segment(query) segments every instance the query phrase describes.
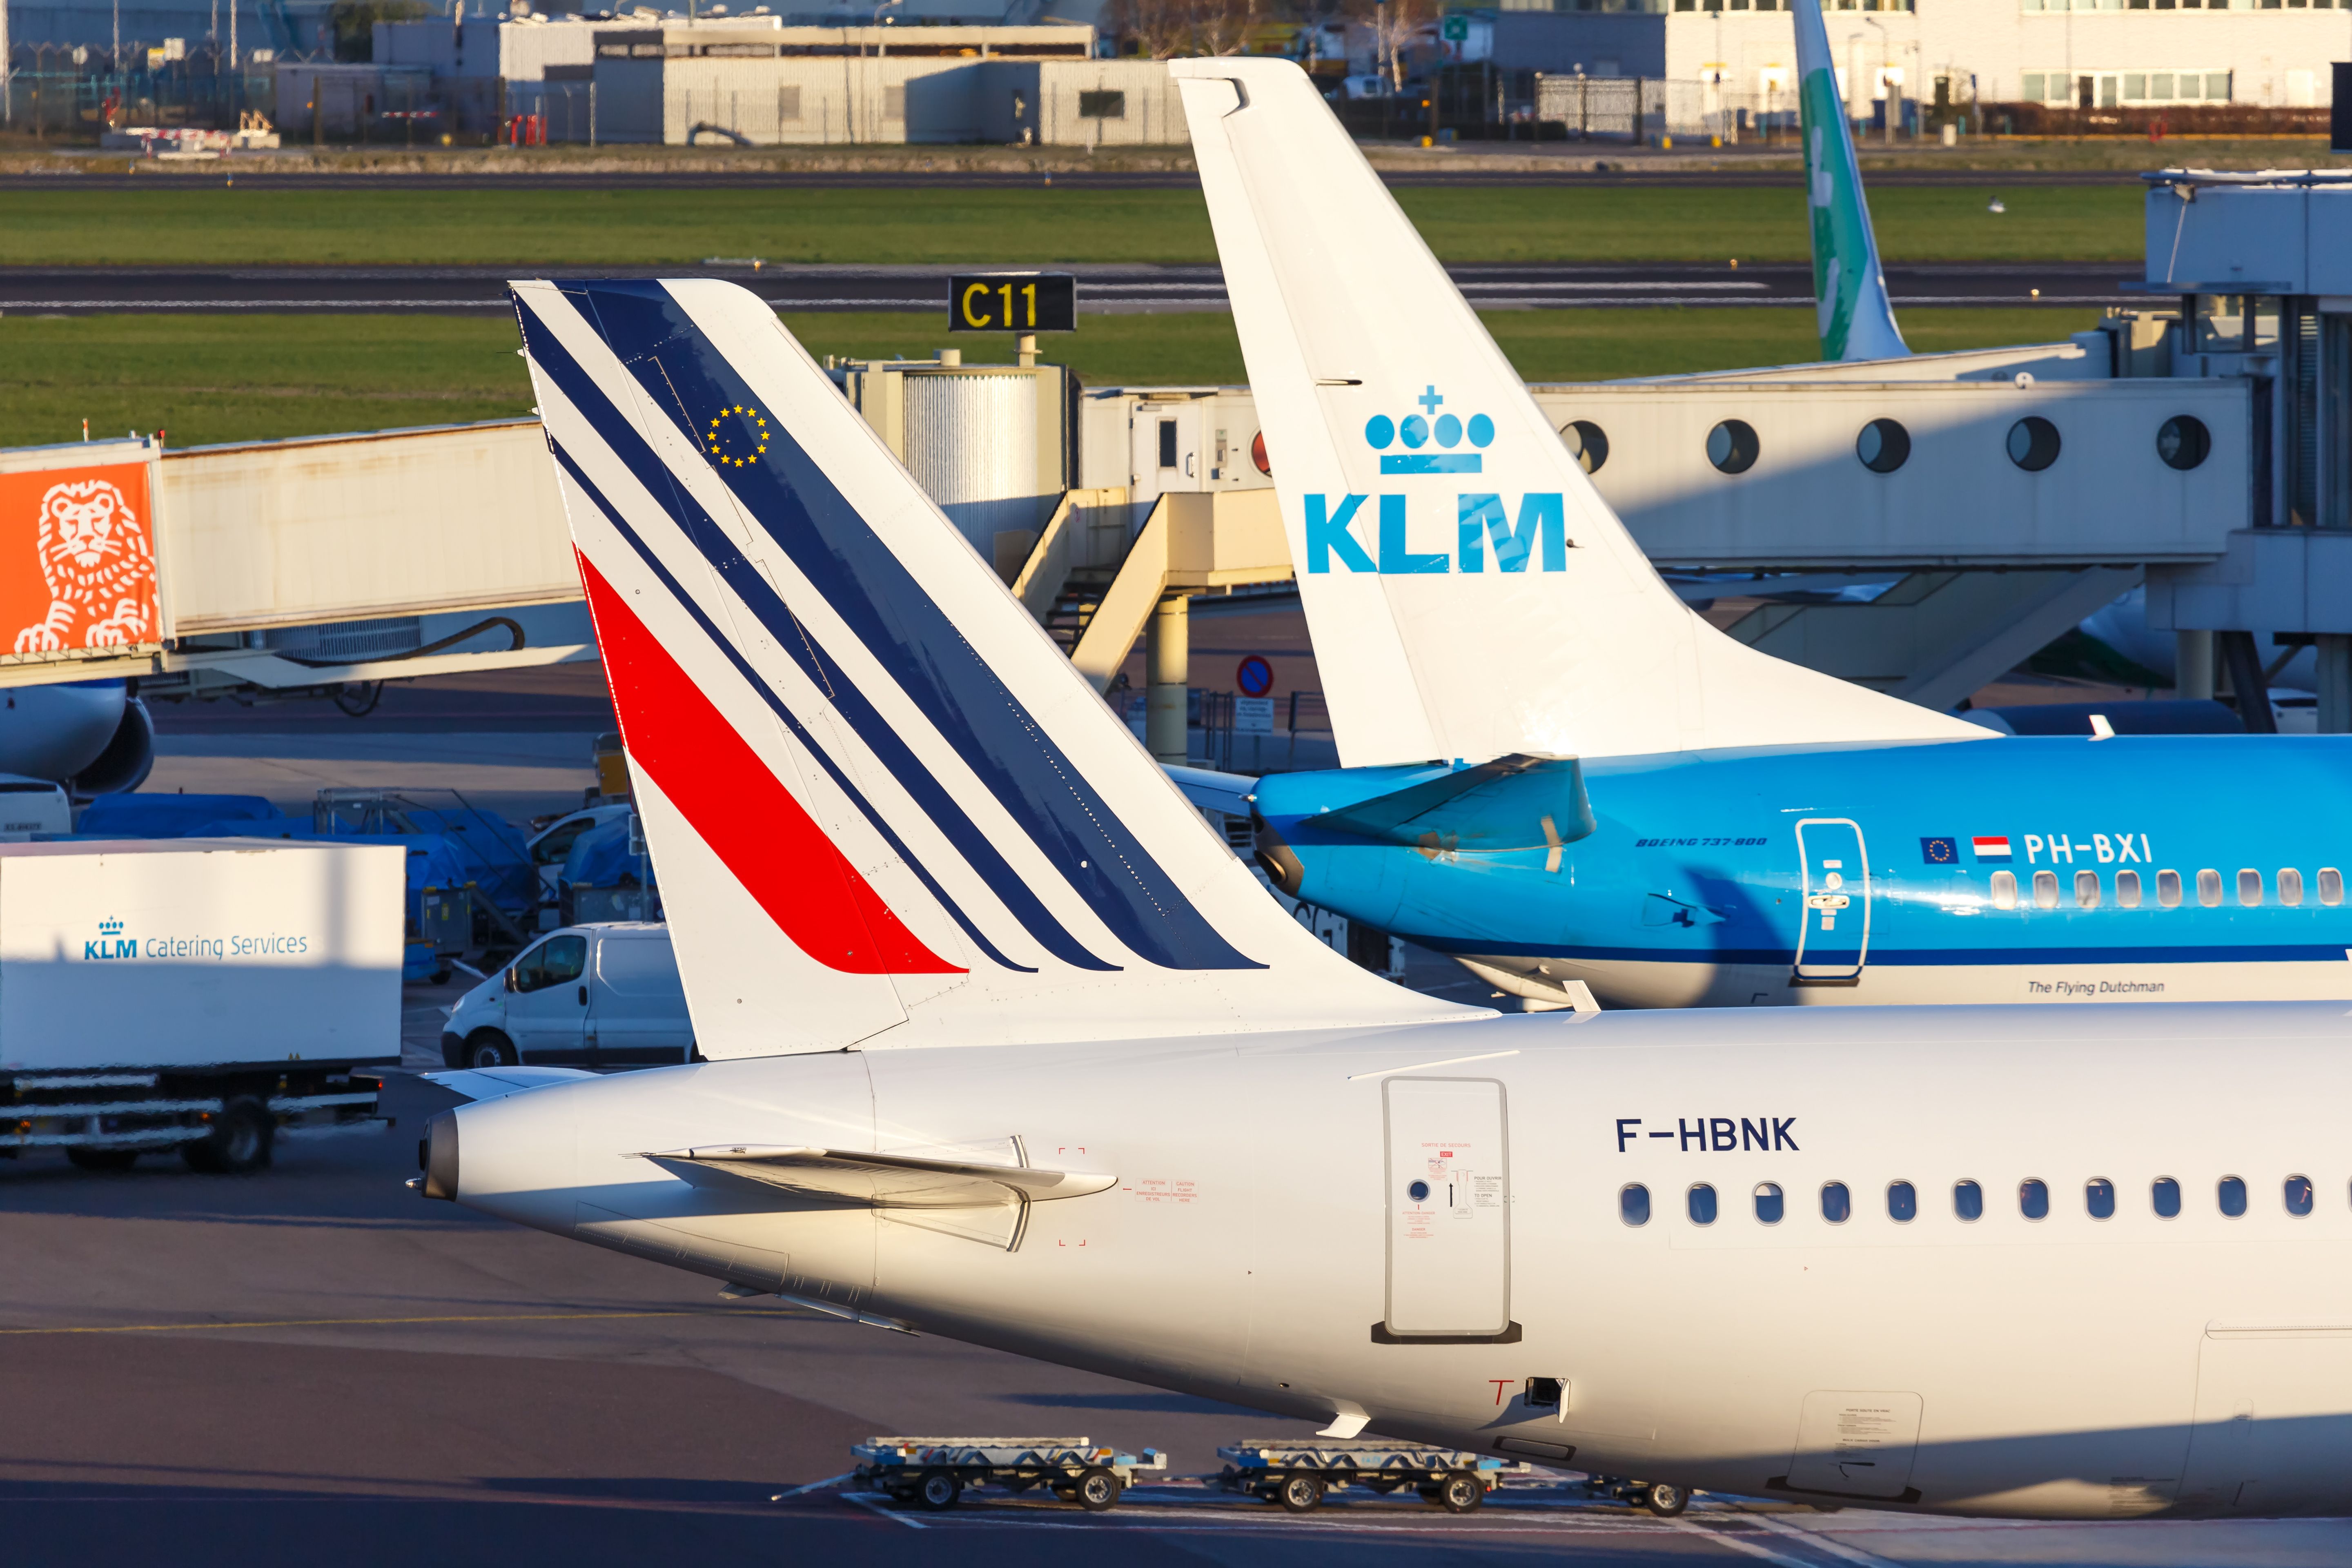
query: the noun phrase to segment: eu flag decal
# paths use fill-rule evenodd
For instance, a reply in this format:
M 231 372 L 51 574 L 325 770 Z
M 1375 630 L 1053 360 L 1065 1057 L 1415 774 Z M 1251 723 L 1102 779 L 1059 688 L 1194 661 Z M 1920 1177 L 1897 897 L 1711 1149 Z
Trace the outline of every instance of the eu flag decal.
M 737 405 L 730 408 L 722 408 L 704 434 L 707 458 L 718 468 L 742 467 L 758 461 L 767 449 L 769 436 L 765 418 L 758 408 Z
M 1920 840 L 1924 862 L 1930 865 L 1952 865 L 1957 863 L 1957 840 L 1953 837 L 1924 837 Z

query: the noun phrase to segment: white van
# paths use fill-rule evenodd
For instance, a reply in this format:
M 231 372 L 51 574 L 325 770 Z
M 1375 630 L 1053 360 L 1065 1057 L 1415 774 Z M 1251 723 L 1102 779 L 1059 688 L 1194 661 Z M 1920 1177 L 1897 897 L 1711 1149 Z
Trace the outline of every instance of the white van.
M 70 834 L 73 828 L 71 805 L 66 790 L 58 783 L 19 775 L 0 773 L 0 841 L 25 841 L 35 834 Z
M 621 1067 L 674 1064 L 696 1060 L 692 1029 L 667 925 L 615 922 L 564 927 L 540 939 L 500 972 L 469 992 L 453 1008 L 442 1037 L 444 1059 L 453 1068 L 531 1064 Z

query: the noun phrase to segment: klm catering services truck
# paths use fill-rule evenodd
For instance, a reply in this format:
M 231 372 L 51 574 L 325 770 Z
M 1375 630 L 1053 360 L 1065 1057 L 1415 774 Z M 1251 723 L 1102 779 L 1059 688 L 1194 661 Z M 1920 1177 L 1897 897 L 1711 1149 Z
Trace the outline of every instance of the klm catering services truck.
M 84 1168 L 125 1170 L 142 1154 L 177 1150 L 194 1169 L 238 1173 L 268 1165 L 278 1135 L 365 1131 L 375 1122 L 379 1083 L 367 1070 L 399 1061 L 405 862 L 398 846 L 268 840 L 212 839 L 0 843 L 0 1159 L 53 1147 Z

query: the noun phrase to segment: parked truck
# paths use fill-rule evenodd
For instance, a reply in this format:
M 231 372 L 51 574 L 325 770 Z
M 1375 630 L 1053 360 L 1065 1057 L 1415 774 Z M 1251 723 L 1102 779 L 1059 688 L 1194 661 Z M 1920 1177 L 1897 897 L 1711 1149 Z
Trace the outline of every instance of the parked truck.
M 395 845 L 217 839 L 0 843 L 0 1158 L 55 1147 L 86 1168 L 125 1170 L 143 1153 L 178 1150 L 194 1169 L 238 1173 L 268 1164 L 278 1134 L 361 1130 L 375 1120 L 379 1084 L 368 1072 L 400 1061 L 404 855 Z

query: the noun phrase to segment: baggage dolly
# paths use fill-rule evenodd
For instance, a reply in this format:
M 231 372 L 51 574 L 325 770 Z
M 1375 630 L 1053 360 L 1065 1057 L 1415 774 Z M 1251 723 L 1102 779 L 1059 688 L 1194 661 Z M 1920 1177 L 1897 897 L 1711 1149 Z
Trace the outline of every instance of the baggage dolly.
M 1584 1482 L 1587 1492 L 1642 1508 L 1661 1518 L 1674 1518 L 1685 1512 L 1692 1497 L 1689 1489 L 1674 1483 L 1654 1482 L 1594 1474 Z
M 877 1436 L 851 1449 L 859 1463 L 853 1476 L 859 1484 L 885 1493 L 901 1504 L 936 1511 L 954 1507 L 965 1489 L 992 1484 L 1019 1494 L 1041 1486 L 1087 1511 L 1105 1511 L 1117 1504 L 1138 1471 L 1165 1470 L 1165 1456 L 1148 1447 L 1140 1457 L 1092 1444 L 1088 1437 Z
M 1506 1474 L 1526 1473 L 1530 1467 L 1465 1451 L 1407 1444 L 1320 1444 L 1256 1440 L 1218 1448 L 1217 1454 L 1228 1463 L 1216 1482 L 1225 1490 L 1259 1497 L 1298 1514 L 1317 1509 L 1329 1491 L 1358 1484 L 1384 1496 L 1412 1486 L 1425 1502 L 1459 1514 L 1475 1510 Z

